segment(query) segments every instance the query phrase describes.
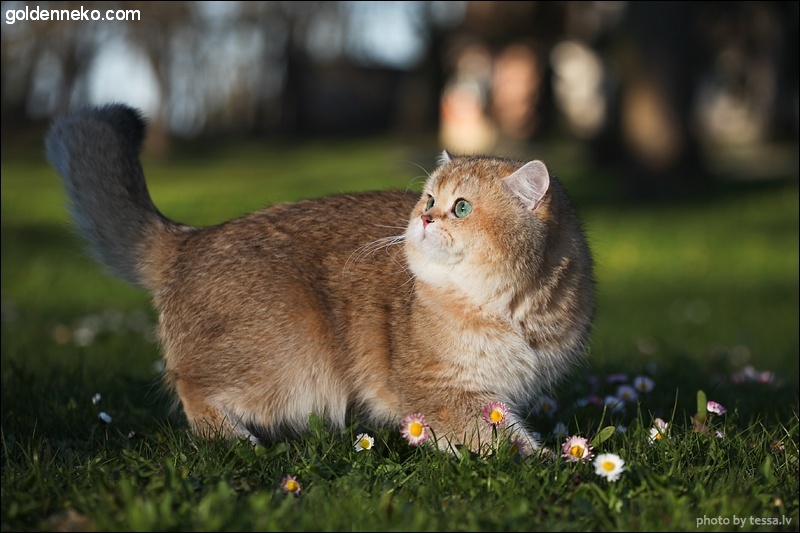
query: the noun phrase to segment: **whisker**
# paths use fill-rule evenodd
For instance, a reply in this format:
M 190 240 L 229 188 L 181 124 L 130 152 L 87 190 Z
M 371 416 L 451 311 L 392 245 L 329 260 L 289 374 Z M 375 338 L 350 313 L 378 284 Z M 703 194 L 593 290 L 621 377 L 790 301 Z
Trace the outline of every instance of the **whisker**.
M 409 180 L 408 184 L 406 185 L 405 192 L 409 192 L 419 184 L 424 184 L 429 178 L 423 176 L 419 176 Z
M 353 251 L 347 259 L 343 268 L 343 275 L 346 274 L 351 266 L 361 261 L 369 255 L 373 255 L 379 251 L 404 242 L 406 237 L 404 233 L 396 236 L 383 237 L 365 244 Z
M 411 179 L 408 183 L 406 187 L 405 192 L 409 192 L 416 183 L 420 182 L 424 183 L 426 181 L 430 178 L 430 173 L 423 167 L 417 163 L 412 161 L 404 160 L 400 163 L 405 163 L 410 164 L 420 169 L 426 175 L 422 176 L 417 176 Z
M 400 226 L 380 225 L 375 225 L 375 227 L 378 227 L 390 229 L 394 229 L 405 230 L 406 228 L 406 226 Z

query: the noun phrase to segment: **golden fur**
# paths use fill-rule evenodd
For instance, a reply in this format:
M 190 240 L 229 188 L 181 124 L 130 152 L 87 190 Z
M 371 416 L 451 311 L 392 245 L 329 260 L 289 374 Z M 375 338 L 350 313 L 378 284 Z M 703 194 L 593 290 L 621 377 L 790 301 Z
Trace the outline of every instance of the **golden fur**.
M 523 163 L 494 157 L 445 157 L 429 178 L 421 195 L 394 191 L 347 194 L 274 206 L 216 226 L 199 228 L 174 223 L 159 213 L 148 195 L 137 153 L 145 128 L 137 112 L 121 105 L 84 109 L 55 122 L 46 141 L 50 160 L 64 177 L 77 223 L 112 272 L 150 291 L 159 316 L 159 332 L 168 383 L 177 393 L 192 429 L 207 436 L 275 436 L 304 429 L 312 412 L 341 428 L 352 411 L 366 424 L 395 424 L 407 413 L 422 412 L 444 448 L 463 443 L 475 450 L 491 441 L 491 428 L 479 419 L 484 405 L 496 400 L 513 408 L 508 433 L 533 449 L 538 445 L 523 423 L 524 408 L 584 355 L 595 307 L 591 256 L 580 224 L 563 189 L 540 162 Z M 454 205 L 466 199 L 473 211 L 459 218 Z

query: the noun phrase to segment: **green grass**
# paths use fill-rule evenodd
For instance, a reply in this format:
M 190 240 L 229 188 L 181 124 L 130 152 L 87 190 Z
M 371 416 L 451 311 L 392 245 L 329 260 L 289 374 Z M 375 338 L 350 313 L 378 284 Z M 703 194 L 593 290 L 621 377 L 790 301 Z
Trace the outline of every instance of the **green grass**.
M 194 437 L 160 385 L 157 347 L 151 335 L 155 319 L 146 295 L 106 275 L 89 257 L 69 224 L 60 181 L 38 152 L 2 151 L 2 530 L 188 531 L 192 530 L 527 531 L 537 530 L 798 531 L 798 182 L 761 184 L 718 183 L 701 195 L 659 202 L 624 201 L 608 176 L 581 165 L 570 151 L 543 145 L 537 154 L 561 175 L 584 219 L 596 258 L 599 302 L 590 360 L 552 392 L 559 405 L 554 417 L 533 414 L 527 423 L 542 435 L 548 449 L 559 450 L 563 439 L 552 435 L 557 422 L 567 424 L 569 433 L 597 439 L 595 453 L 613 452 L 624 458 L 626 472 L 613 484 L 595 474 L 591 464 L 519 456 L 501 441 L 485 456 L 453 457 L 406 444 L 397 430 L 366 428 L 375 438 L 375 448 L 357 453 L 352 446 L 360 427 L 330 433 L 316 420 L 306 438 L 254 448 L 246 442 L 207 442 Z M 267 145 L 211 146 L 161 159 L 144 159 L 153 200 L 167 216 L 190 224 L 214 224 L 275 202 L 360 189 L 417 187 L 435 159 L 435 151 L 421 151 L 383 141 Z M 652 376 L 656 387 L 616 414 L 588 401 L 591 394 L 601 399 L 617 390 L 605 377 L 617 373 Z M 709 432 L 695 432 L 698 391 L 728 407 L 728 413 L 711 419 Z M 774 374 L 770 383 L 733 379 L 748 367 Z M 650 442 L 650 430 L 656 417 L 669 421 L 669 438 Z M 282 494 L 280 480 L 294 474 L 303 486 L 299 497 Z M 764 519 L 792 520 L 765 527 Z M 109 424 L 98 419 L 101 410 L 113 418 Z M 609 425 L 619 429 L 608 436 L 600 431 Z

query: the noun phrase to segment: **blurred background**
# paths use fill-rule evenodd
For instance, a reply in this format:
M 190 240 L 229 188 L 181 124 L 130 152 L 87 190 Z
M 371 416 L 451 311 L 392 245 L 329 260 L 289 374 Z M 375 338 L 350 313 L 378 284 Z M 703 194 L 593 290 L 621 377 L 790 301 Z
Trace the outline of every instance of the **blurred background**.
M 168 153 L 176 142 L 200 139 L 293 138 L 391 135 L 410 142 L 419 140 L 459 153 L 486 152 L 525 153 L 533 143 L 562 138 L 581 145 L 581 155 L 623 181 L 627 188 L 641 194 L 669 194 L 698 185 L 714 173 L 743 178 L 797 177 L 798 156 L 798 2 L 309 2 L 2 2 L 2 146 L 38 138 L 50 117 L 82 103 L 120 101 L 142 108 L 151 119 L 147 149 L 153 154 Z M 118 21 L 21 20 L 34 9 L 115 11 Z
M 670 368 L 676 382 L 705 384 L 715 376 L 760 376 L 768 370 L 791 381 L 795 406 L 800 346 L 798 327 L 798 2 L 332 2 L 175 2 L 2 2 L 2 364 L 48 368 L 74 363 L 91 375 L 113 372 L 109 384 L 137 370 L 146 376 L 159 354 L 150 337 L 118 340 L 118 321 L 104 321 L 105 315 L 155 318 L 146 294 L 102 273 L 72 229 L 60 180 L 44 158 L 43 135 L 53 116 L 81 104 L 120 101 L 141 108 L 151 120 L 142 159 L 153 199 L 166 216 L 188 224 L 216 224 L 275 202 L 355 190 L 419 186 L 441 149 L 543 160 L 567 187 L 584 222 L 596 261 L 599 305 L 592 343 L 592 364 L 607 371 Z M 128 20 L 32 20 L 32 12 L 70 9 Z M 107 351 L 131 353 L 112 366 Z M 666 387 L 664 405 L 671 405 L 675 392 Z

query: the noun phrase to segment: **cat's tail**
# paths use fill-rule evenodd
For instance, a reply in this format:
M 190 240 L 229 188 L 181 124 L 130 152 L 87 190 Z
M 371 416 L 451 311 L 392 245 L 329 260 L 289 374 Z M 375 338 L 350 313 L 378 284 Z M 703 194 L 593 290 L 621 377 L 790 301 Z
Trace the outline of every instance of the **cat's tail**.
M 160 273 L 175 249 L 176 240 L 187 228 L 170 221 L 159 212 L 150 198 L 139 158 L 139 153 L 147 126 L 140 112 L 122 104 L 112 104 L 99 107 L 87 107 L 55 120 L 45 140 L 48 159 L 64 179 L 66 191 L 70 199 L 73 218 L 81 233 L 91 244 L 94 255 L 116 275 L 140 287 L 152 290 L 157 288 Z

